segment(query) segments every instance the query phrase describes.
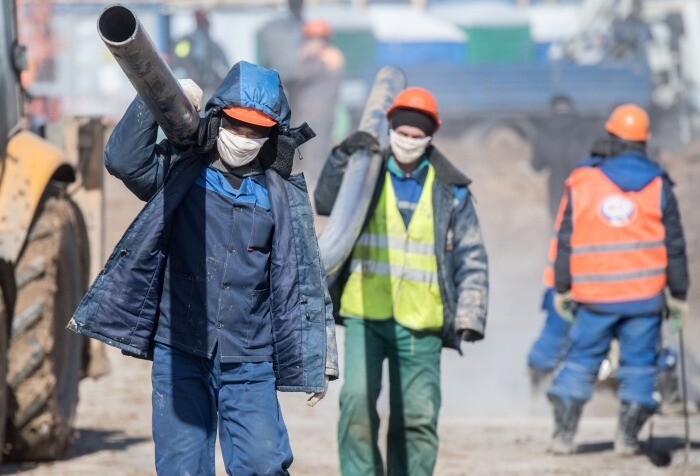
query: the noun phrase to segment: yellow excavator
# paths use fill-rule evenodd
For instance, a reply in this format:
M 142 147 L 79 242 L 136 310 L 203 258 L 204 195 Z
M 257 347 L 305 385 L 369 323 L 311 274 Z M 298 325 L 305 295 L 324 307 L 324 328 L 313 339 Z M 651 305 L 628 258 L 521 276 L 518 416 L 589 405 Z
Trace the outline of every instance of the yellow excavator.
M 20 74 L 27 64 L 26 50 L 18 41 L 16 6 L 12 0 L 3 0 L 0 4 L 0 192 L 0 450 L 0 457 L 9 460 L 48 460 L 60 457 L 71 442 L 80 380 L 85 375 L 102 373 L 106 369 L 90 369 L 90 356 L 101 350 L 65 328 L 95 271 L 90 265 L 99 266 L 102 262 L 102 155 L 104 128 L 101 118 L 76 118 L 67 122 L 60 137 L 64 147 L 59 147 L 25 129 L 24 102 L 26 95 L 21 86 Z

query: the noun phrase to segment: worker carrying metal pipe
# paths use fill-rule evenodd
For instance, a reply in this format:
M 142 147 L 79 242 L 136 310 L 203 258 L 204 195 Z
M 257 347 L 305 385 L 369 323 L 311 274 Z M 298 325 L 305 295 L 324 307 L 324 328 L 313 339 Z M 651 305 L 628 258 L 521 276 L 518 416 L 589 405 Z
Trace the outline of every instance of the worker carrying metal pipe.
M 323 397 L 329 381 L 339 377 L 332 306 L 313 226 L 313 215 L 303 176 L 290 174 L 296 148 L 314 135 L 306 124 L 297 129 L 289 129 L 290 110 L 277 72 L 244 61 L 235 64 L 207 104 L 198 135 L 178 148 L 168 140 L 156 143 L 158 124 L 140 96 L 134 100 L 109 139 L 104 156 L 106 168 L 141 199 L 148 202 L 127 231 L 70 322 L 70 329 L 121 348 L 124 353 L 153 360 L 153 432 L 157 473 L 215 475 L 214 450 L 217 428 L 227 474 L 287 474 L 293 455 L 275 390 L 311 392 L 310 406 Z
M 608 136 L 602 145 L 606 152 L 591 157 L 574 170 L 566 181 L 554 268 L 554 306 L 559 315 L 574 323 L 570 333 L 570 349 L 547 394 L 554 410 L 555 428 L 550 451 L 557 454 L 568 454 L 575 451 L 573 440 L 583 406 L 590 398 L 600 364 L 606 356 L 612 339 L 619 340 L 620 366 L 617 372 L 621 405 L 614 450 L 621 455 L 634 454 L 638 449 L 638 432 L 659 404 L 654 395 L 662 316 L 667 309 L 671 330 L 680 330 L 688 314 L 686 296 L 689 284 L 685 242 L 672 182 L 665 171 L 648 157 L 645 146 L 650 136 L 648 114 L 636 105 L 626 104 L 614 109 L 605 126 Z
M 425 89 L 412 87 L 399 92 L 387 113 L 390 127 L 383 172 L 379 174 L 365 225 L 335 284 L 339 298 L 339 314 L 345 326 L 345 379 L 340 398 L 341 411 L 338 436 L 341 469 L 344 475 L 385 474 L 377 443 L 379 420 L 376 405 L 381 386 L 383 360 L 389 360 L 390 411 L 387 447 L 387 467 L 390 474 L 428 475 L 433 473 L 438 449 L 437 423 L 441 400 L 440 383 L 440 354 L 443 346 L 459 350 L 461 341 L 473 342 L 483 339 L 485 331 L 488 285 L 487 258 L 474 205 L 469 192 L 470 180 L 457 170 L 430 142 L 441 123 L 435 98 Z M 333 206 L 350 156 L 360 149 L 380 150 L 378 139 L 366 132 L 355 132 L 332 150 L 320 177 L 314 196 L 318 213 L 329 214 Z

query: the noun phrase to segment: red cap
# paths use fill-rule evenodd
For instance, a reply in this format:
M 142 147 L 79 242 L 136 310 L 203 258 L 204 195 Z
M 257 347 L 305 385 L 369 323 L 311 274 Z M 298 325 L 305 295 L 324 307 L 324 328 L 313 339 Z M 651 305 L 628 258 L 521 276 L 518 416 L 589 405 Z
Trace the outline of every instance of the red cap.
M 224 113 L 229 116 L 240 121 L 251 124 L 266 127 L 271 127 L 277 124 L 275 121 L 261 111 L 256 109 L 239 106 L 233 106 L 228 108 L 222 109 Z

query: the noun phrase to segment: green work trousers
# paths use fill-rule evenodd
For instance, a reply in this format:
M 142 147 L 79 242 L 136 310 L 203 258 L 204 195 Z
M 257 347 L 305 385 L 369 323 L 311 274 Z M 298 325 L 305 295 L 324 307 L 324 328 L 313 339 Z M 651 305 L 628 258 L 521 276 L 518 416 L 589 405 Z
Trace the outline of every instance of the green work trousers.
M 345 379 L 340 396 L 340 417 L 338 429 L 339 454 L 342 474 L 348 476 L 383 475 L 385 472 L 378 446 L 379 415 L 375 406 L 381 390 L 383 361 L 388 358 L 390 411 L 387 444 L 387 475 L 427 476 L 432 474 L 436 461 L 438 446 L 437 421 L 441 403 L 440 384 L 440 361 L 442 342 L 439 332 L 415 331 L 397 324 L 393 319 L 377 321 L 348 317 L 345 321 Z

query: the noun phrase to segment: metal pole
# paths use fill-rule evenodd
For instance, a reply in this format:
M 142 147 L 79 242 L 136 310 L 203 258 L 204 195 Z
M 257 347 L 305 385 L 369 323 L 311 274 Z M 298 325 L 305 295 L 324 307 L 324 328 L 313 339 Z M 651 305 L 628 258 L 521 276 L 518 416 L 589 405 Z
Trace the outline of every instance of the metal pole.
M 123 5 L 114 5 L 106 8 L 100 15 L 98 21 L 98 31 L 103 41 L 118 63 L 170 141 L 178 145 L 186 146 L 198 129 L 199 117 L 196 110 L 187 97 L 167 64 L 158 52 L 153 42 L 134 13 Z
M 685 357 L 684 344 L 683 331 L 681 328 L 679 331 L 680 358 L 681 368 L 681 381 L 682 393 L 685 437 L 685 463 L 688 464 L 689 460 L 690 446 L 689 419 L 687 401 L 688 401 L 687 394 L 686 369 L 685 364 Z

